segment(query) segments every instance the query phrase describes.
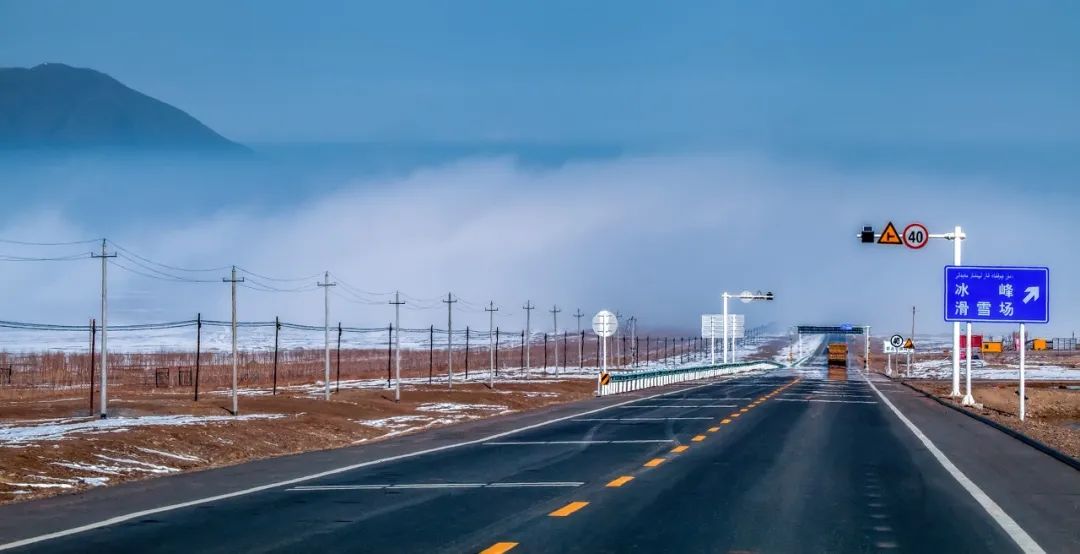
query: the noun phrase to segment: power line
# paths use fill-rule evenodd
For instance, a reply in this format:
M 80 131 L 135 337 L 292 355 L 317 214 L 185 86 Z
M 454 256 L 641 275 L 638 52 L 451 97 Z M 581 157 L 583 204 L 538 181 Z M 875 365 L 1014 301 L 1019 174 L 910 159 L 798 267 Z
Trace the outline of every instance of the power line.
M 98 238 L 90 239 L 78 241 L 56 242 L 41 242 L 21 241 L 4 239 L 0 239 L 0 243 L 28 246 L 65 246 L 87 244 L 92 244 L 101 242 L 104 239 Z

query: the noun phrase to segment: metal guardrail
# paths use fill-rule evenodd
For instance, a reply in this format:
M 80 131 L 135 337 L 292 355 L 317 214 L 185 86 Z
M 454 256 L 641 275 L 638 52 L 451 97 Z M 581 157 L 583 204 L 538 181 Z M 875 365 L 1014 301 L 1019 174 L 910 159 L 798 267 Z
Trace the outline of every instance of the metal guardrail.
M 771 361 L 760 360 L 723 364 L 714 364 L 699 366 L 664 369 L 652 369 L 610 373 L 610 381 L 606 384 L 600 385 L 598 395 L 603 396 L 633 391 L 652 387 L 725 375 L 737 372 L 739 369 L 754 366 L 768 365 L 775 369 L 787 367 L 783 364 Z

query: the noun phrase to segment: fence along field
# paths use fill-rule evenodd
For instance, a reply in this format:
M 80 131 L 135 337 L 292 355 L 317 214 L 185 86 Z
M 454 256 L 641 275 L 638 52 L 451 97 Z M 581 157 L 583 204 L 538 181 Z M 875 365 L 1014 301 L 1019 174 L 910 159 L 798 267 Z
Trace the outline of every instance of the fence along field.
M 110 326 L 109 377 L 110 398 L 128 394 L 196 397 L 230 389 L 231 384 L 232 352 L 207 345 L 208 331 L 229 333 L 229 322 L 198 320 L 160 324 Z M 0 322 L 0 333 L 14 329 L 40 336 L 40 350 L 0 351 L 0 398 L 10 400 L 85 398 L 88 410 L 100 385 L 100 337 L 96 324 L 76 326 Z M 323 327 L 279 322 L 240 322 L 239 386 L 247 394 L 309 393 L 305 386 L 322 384 L 324 372 L 324 348 L 312 346 L 323 342 Z M 535 332 L 528 346 L 530 372 L 523 371 L 525 355 L 524 332 L 497 331 L 496 380 L 553 377 L 558 373 L 593 372 L 598 365 L 598 338 L 594 334 L 565 332 L 557 336 Z M 391 382 L 394 364 L 393 328 L 359 328 L 332 326 L 331 330 L 331 385 L 355 386 L 359 380 Z M 404 383 L 446 383 L 448 374 L 446 330 L 433 327 L 401 330 L 401 375 Z M 616 370 L 663 360 L 674 364 L 702 354 L 705 344 L 697 338 L 623 337 L 609 344 L 609 361 Z M 490 359 L 488 331 L 453 330 L 453 367 L 455 381 L 486 382 Z M 173 335 L 155 351 L 142 346 L 137 352 L 118 347 L 125 334 L 169 329 Z M 187 349 L 177 341 L 176 331 L 191 335 Z M 84 338 L 83 347 L 73 347 L 73 338 L 80 335 Z M 50 349 L 50 342 L 62 343 L 62 350 Z M 559 365 L 554 367 L 557 348 Z

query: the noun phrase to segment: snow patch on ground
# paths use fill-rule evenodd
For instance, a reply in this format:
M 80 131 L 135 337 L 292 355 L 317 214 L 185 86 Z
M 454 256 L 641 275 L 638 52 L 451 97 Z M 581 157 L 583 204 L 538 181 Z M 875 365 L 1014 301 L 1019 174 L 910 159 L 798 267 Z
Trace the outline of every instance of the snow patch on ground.
M 481 404 L 470 404 L 447 402 L 441 402 L 439 403 L 428 403 L 417 406 L 416 410 L 422 412 L 455 413 L 472 410 L 492 412 L 500 412 L 505 411 L 509 408 L 503 405 Z
M 32 421 L 16 421 L 0 423 L 0 447 L 19 446 L 33 441 L 54 440 L 62 440 L 73 434 L 91 434 L 124 431 L 134 427 L 153 426 L 202 425 L 209 423 L 223 423 L 239 421 L 282 418 L 283 414 L 248 414 L 239 416 L 211 416 L 177 415 L 126 417 L 103 419 L 73 420 L 64 422 L 26 425 Z

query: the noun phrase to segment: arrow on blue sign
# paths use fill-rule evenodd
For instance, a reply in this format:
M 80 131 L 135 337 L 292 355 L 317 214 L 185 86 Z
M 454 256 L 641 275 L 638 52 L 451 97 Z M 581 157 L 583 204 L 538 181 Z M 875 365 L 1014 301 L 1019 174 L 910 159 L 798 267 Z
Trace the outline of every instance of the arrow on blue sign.
M 945 266 L 944 321 L 959 322 L 1034 323 L 1049 323 L 1049 269 L 1044 267 L 974 266 Z

